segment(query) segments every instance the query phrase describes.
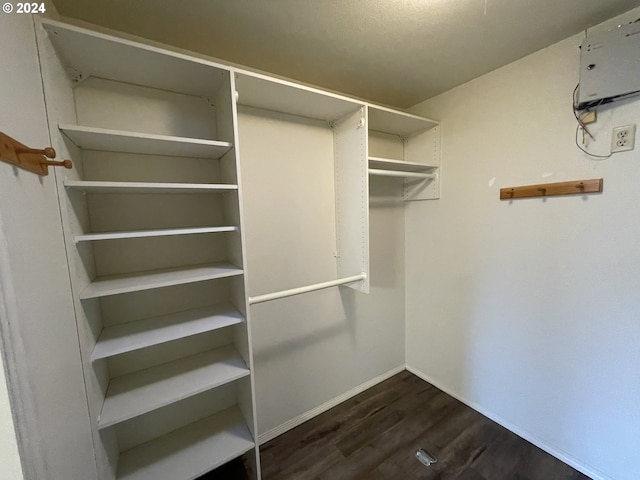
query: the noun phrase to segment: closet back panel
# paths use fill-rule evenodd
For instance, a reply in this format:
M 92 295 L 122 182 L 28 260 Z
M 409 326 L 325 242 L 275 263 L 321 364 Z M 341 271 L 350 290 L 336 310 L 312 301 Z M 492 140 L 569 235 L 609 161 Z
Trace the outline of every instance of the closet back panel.
M 198 308 L 228 301 L 230 294 L 230 282 L 234 279 L 228 278 L 188 284 L 111 296 L 100 299 L 105 327 L 165 314 Z
M 193 195 L 183 194 L 166 195 L 144 194 L 140 195 L 130 194 L 87 194 L 91 218 L 91 228 L 96 232 L 161 228 L 199 227 L 224 225 L 224 217 L 222 213 L 222 200 L 219 195 Z
M 239 110 L 239 134 L 242 147 L 242 172 L 244 189 L 252 194 L 244 197 L 248 269 L 251 273 L 249 280 L 249 295 L 256 295 L 337 279 L 336 248 L 333 132 L 325 122 L 241 106 Z
M 84 180 L 111 181 L 154 182 L 213 183 L 221 183 L 218 160 L 191 158 L 182 158 L 154 155 L 143 155 L 135 154 L 87 150 L 83 152 Z
M 369 144 L 369 157 L 376 157 L 399 160 L 404 160 L 404 146 L 400 137 L 392 134 L 374 131 L 370 130 L 368 134 Z
M 155 237 L 150 238 L 97 241 L 94 248 L 97 275 L 111 275 L 147 271 L 156 269 L 173 268 L 181 266 L 220 262 L 227 260 L 225 234 L 213 234 Z
M 112 377 L 123 375 L 155 366 L 223 346 L 231 344 L 233 337 L 232 327 L 194 336 L 155 346 L 146 348 L 108 358 L 109 369 Z
M 78 124 L 109 129 L 124 130 L 156 134 L 217 140 L 215 109 L 204 98 L 91 77 L 75 88 L 75 104 Z
M 115 427 L 120 448 L 124 451 L 163 435 L 183 426 L 200 420 L 234 405 L 237 399 L 237 381 L 228 384 L 148 413 L 122 423 Z
M 440 150 L 441 146 L 440 127 L 437 126 L 427 131 L 417 134 L 409 138 L 405 149 L 405 160 L 410 162 L 423 163 L 429 165 L 440 166 L 441 154 Z

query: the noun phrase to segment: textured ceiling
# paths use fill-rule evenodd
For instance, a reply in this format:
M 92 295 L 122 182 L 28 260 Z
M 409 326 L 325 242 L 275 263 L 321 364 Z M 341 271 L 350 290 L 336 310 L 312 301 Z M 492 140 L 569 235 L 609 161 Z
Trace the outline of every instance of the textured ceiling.
M 639 5 L 640 0 L 188 0 L 52 0 L 61 15 L 82 20 L 272 73 L 377 102 L 405 108 L 549 45 Z

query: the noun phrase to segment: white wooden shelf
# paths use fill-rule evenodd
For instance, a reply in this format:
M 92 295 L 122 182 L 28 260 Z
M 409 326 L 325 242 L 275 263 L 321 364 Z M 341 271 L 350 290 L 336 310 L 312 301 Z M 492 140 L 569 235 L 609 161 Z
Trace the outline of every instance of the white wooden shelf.
M 82 300 L 138 291 L 165 287 L 239 275 L 243 273 L 242 269 L 234 265 L 222 263 L 209 264 L 175 268 L 158 270 L 147 272 L 140 272 L 122 275 L 113 275 L 98 277 L 81 292 L 80 296 Z
M 383 169 L 393 171 L 417 172 L 436 169 L 437 167 L 420 163 L 377 157 L 369 157 L 369 168 L 376 169 Z
M 161 437 L 124 452 L 120 456 L 116 480 L 162 480 L 193 479 L 253 449 L 255 444 L 238 408 L 233 407 L 212 416 L 181 428 Z
M 227 68 L 209 61 L 103 34 L 52 20 L 44 19 L 42 24 L 62 61 L 70 72 L 73 80 L 79 82 L 91 76 L 170 91 L 205 97 L 215 95 L 225 77 L 229 75 Z
M 428 130 L 439 125 L 438 122 L 407 113 L 398 111 L 375 105 L 368 105 L 368 129 L 375 131 L 394 134 L 403 137 L 408 137 L 414 134 Z
M 244 319 L 241 313 L 230 304 L 222 304 L 164 315 L 104 328 L 95 346 L 91 357 L 93 361 L 148 347 L 242 323 Z
M 234 347 L 228 346 L 118 377 L 112 379 L 108 388 L 98 423 L 98 428 L 103 429 L 203 392 L 246 376 L 250 373 L 244 361 Z
M 206 184 L 172 183 L 134 182 L 89 181 L 83 181 L 65 180 L 63 185 L 67 188 L 88 193 L 120 193 L 149 194 L 219 193 L 237 190 L 237 185 L 225 184 Z
M 201 158 L 220 158 L 232 148 L 232 143 L 210 140 L 151 134 L 73 125 L 59 125 L 59 129 L 78 147 L 87 150 L 92 150 L 129 153 Z
M 364 104 L 348 98 L 328 92 L 254 73 L 236 71 L 236 88 L 239 94 L 238 103 L 242 105 L 332 122 L 364 107 Z
M 109 232 L 91 233 L 73 236 L 76 243 L 88 241 L 110 240 L 136 238 L 143 238 L 165 236 L 186 235 L 230 232 L 240 230 L 237 226 L 222 226 L 218 227 L 204 227 L 182 228 L 147 230 Z

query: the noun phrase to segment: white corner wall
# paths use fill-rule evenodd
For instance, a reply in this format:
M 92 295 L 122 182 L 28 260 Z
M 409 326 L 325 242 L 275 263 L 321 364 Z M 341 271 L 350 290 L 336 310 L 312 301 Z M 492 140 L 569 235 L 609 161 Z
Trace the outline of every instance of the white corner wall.
M 579 34 L 414 107 L 413 112 L 443 121 L 442 197 L 439 201 L 409 203 L 406 216 L 407 298 L 407 365 L 423 377 L 594 478 L 628 480 L 640 478 L 640 266 L 640 203 L 636 193 L 640 180 L 640 141 L 633 152 L 618 153 L 606 160 L 591 160 L 573 144 L 577 126 L 571 110 L 572 92 L 578 80 L 579 45 L 584 35 Z M 499 201 L 500 187 L 604 177 L 604 193 L 594 195 Z M 598 142 L 590 146 L 594 152 L 608 152 L 612 127 L 640 122 L 640 99 L 603 110 L 593 128 Z M 598 27 L 603 28 L 640 18 L 640 8 Z
M 17 430 L 24 477 L 30 479 L 62 480 L 95 478 L 95 467 L 76 327 L 56 189 L 54 168 L 44 178 L 1 161 L 0 166 L 0 336 L 0 353 L 6 369 L 0 379 L 0 480 L 20 480 L 20 460 L 14 447 L 16 436 L 9 420 L 11 413 Z M 34 26 L 32 15 L 0 14 L 0 60 L 5 70 L 0 77 L 0 97 L 3 103 L 0 112 L 0 130 L 27 145 L 40 148 L 50 144 Z M 12 411 L 6 396 L 7 390 L 11 395 Z M 5 390 L 5 381 L 10 382 L 12 388 Z M 12 472 L 5 475 L 4 468 Z
M 0 479 L 22 480 L 23 476 L 21 466 L 11 408 L 9 400 L 2 356 L 2 352 L 0 350 Z

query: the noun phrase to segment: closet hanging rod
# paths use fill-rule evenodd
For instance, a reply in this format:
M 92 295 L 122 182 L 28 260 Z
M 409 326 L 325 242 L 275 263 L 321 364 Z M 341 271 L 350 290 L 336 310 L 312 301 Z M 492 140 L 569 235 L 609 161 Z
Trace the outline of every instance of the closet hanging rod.
M 280 291 L 267 294 L 249 297 L 249 304 L 255 304 L 305 293 L 355 282 L 365 280 L 367 276 L 364 272 L 362 274 L 330 281 L 310 285 L 287 290 Z
M 369 174 L 372 175 L 384 176 L 399 177 L 410 178 L 431 179 L 435 179 L 438 174 L 432 173 L 426 173 L 414 172 L 400 171 L 377 169 L 369 169 Z

